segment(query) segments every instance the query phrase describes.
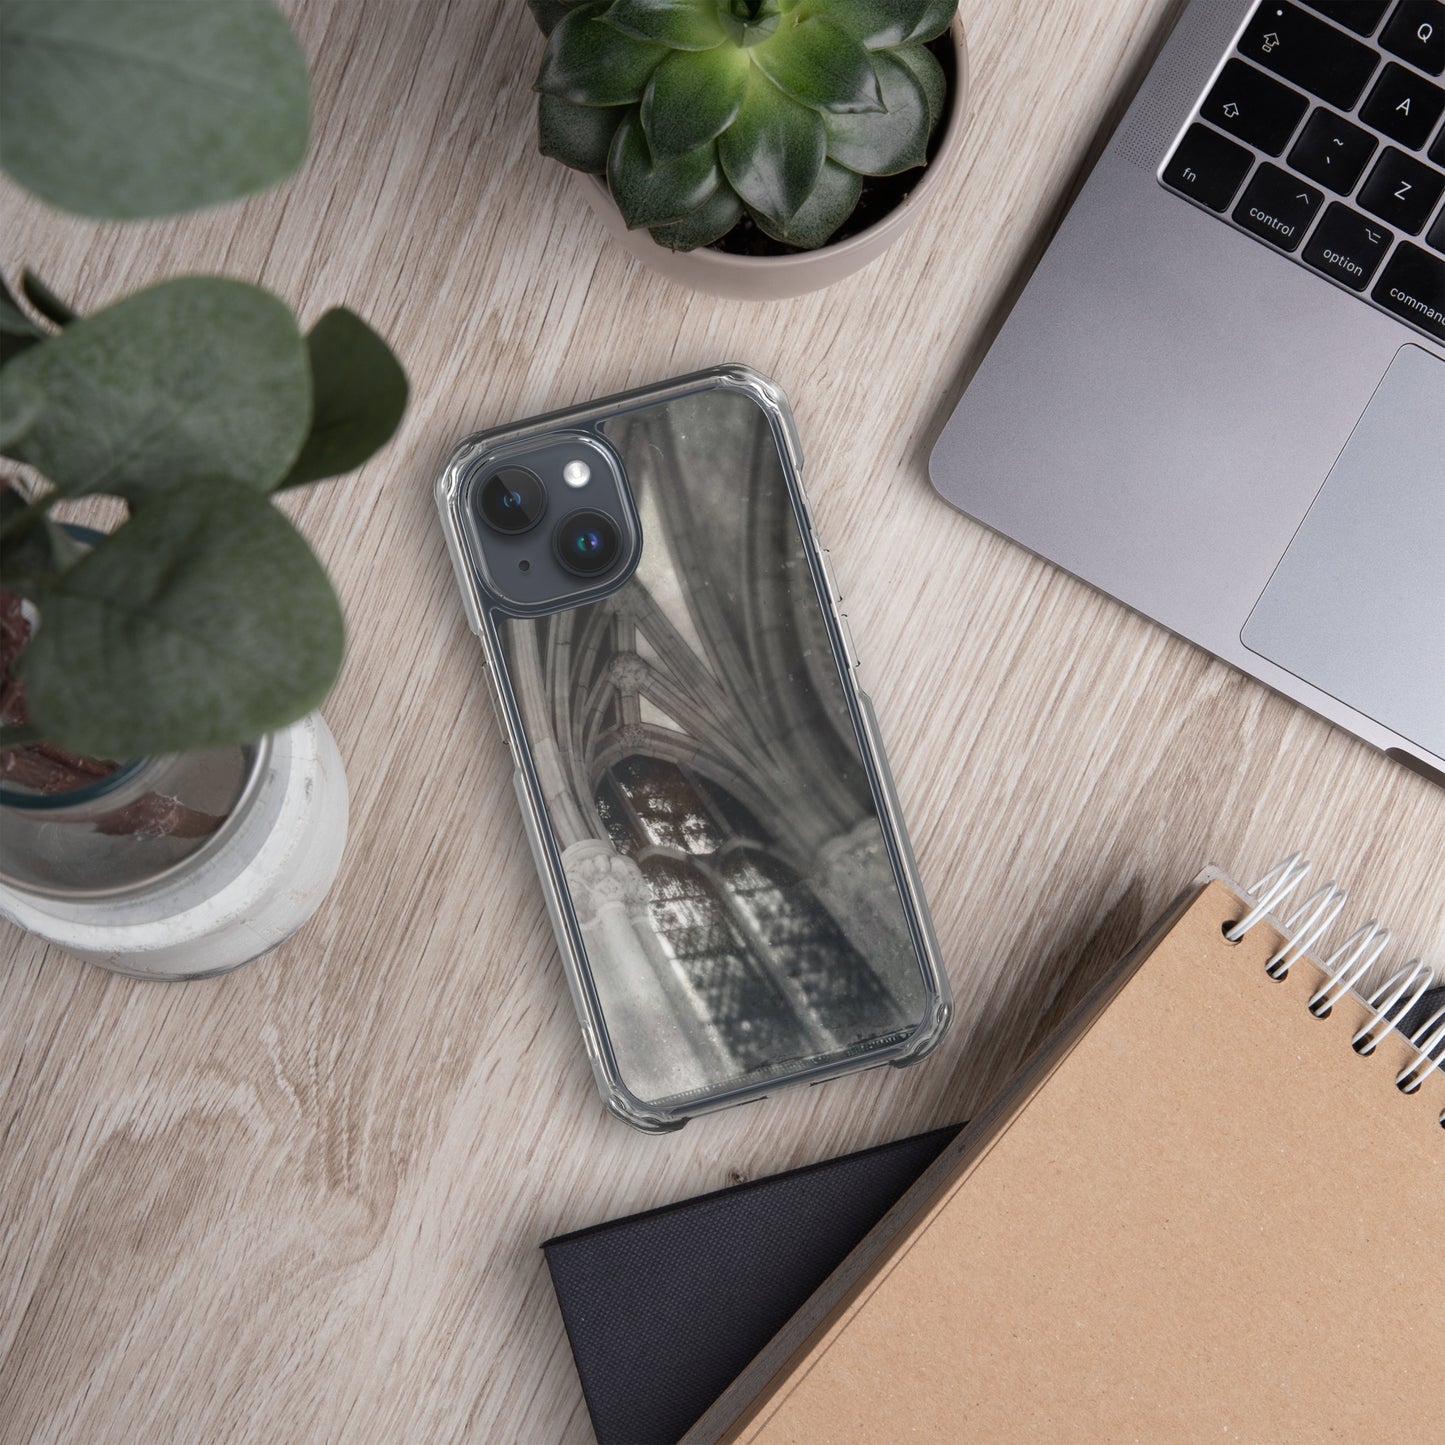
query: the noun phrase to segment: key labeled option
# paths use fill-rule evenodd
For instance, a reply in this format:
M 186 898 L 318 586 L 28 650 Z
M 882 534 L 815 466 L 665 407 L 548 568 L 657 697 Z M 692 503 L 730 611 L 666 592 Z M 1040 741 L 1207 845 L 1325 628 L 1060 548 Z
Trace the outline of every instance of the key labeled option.
M 1161 176 L 1166 184 L 1218 212 L 1224 211 L 1237 192 L 1254 159 L 1253 155 L 1245 148 L 1203 125 L 1195 124 L 1186 132 Z
M 1445 261 L 1408 242 L 1401 242 L 1370 295 L 1380 305 L 1440 341 L 1445 341 Z
M 1362 291 L 1377 271 L 1394 238 L 1391 232 L 1339 202 L 1332 202 L 1303 250 L 1303 258 L 1310 266 L 1356 291 Z
M 1322 193 L 1279 168 L 1266 163 L 1260 166 L 1233 212 L 1233 218 L 1246 229 L 1286 251 L 1294 251 L 1318 215 L 1324 199 Z
M 1238 60 L 1230 60 L 1201 106 L 1201 117 L 1270 155 L 1280 155 L 1309 106 L 1306 97 Z

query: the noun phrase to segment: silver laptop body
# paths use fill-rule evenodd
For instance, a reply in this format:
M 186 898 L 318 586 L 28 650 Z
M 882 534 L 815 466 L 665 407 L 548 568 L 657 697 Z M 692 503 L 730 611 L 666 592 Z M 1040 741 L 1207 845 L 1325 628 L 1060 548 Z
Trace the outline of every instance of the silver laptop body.
M 1300 6 L 1256 6 L 1255 0 L 1191 0 L 942 434 L 930 460 L 934 486 L 953 505 L 1445 785 L 1445 347 L 1427 325 L 1411 325 L 1300 262 L 1232 222 L 1245 183 L 1219 214 L 1168 188 L 1160 179 L 1207 98 L 1233 105 L 1218 85 L 1228 61 L 1249 64 L 1244 38 L 1272 59 L 1303 25 Z M 1297 202 L 1325 207 L 1340 198 L 1324 186 L 1301 186 Z M 1279 156 L 1251 147 L 1250 165 L 1287 166 L 1288 144 Z M 1416 234 L 1380 229 L 1420 249 L 1445 216 Z M 1259 35 L 1266 7 L 1284 33 Z

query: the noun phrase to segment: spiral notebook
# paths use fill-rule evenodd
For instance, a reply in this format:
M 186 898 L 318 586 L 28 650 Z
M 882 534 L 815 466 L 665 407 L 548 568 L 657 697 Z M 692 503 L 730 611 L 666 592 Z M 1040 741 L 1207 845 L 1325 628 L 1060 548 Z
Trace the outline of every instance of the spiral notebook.
M 1069 1440 L 1284 1440 L 1413 1438 L 1437 1429 L 1445 1367 L 1445 1080 L 1439 1070 L 1445 1008 L 1406 1037 L 1394 1028 L 1432 984 L 1430 970 L 1412 961 L 1365 998 L 1352 990 L 1378 972 L 1389 935 L 1370 923 L 1326 953 L 1344 896 L 1329 884 L 1286 913 L 1308 866 L 1292 857 L 1247 894 L 1209 869 L 1141 946 L 1113 971 L 999 1101 L 959 1137 L 689 1433 L 686 1441 Z

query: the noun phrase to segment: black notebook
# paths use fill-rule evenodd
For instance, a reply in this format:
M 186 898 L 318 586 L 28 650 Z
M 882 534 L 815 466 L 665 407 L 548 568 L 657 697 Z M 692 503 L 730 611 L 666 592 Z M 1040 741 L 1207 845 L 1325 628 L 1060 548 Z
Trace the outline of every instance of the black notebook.
M 682 1435 L 920 1175 L 962 1126 L 951 1126 L 556 1237 L 543 1246 L 599 1445 L 662 1445 Z

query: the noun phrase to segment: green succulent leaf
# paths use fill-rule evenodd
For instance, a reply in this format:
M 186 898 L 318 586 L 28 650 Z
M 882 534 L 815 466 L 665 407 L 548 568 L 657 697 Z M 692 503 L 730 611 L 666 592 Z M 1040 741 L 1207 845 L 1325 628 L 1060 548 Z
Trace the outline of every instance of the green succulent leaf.
M 903 43 L 922 20 L 930 0 L 799 0 L 797 9 L 800 16 L 823 15 L 835 22 L 870 49 L 891 47 Z
M 925 163 L 931 116 L 925 92 L 910 68 L 884 52 L 874 52 L 873 57 L 887 110 L 885 115 L 826 115 L 821 119 L 827 135 L 828 158 L 864 175 L 890 175 Z
M 45 583 L 39 598 L 41 622 L 20 662 L 31 717 L 47 738 L 85 754 L 117 758 L 243 743 L 296 719 L 321 703 L 339 671 L 345 640 L 340 608 L 329 581 L 307 544 L 265 495 L 227 481 L 194 480 L 149 497 L 135 508 L 132 518 L 69 569 Z
M 957 9 L 957 0 L 927 0 L 922 15 L 906 38 L 911 42 L 926 42 L 936 38 L 946 30 L 953 19 Z
M 815 110 L 833 113 L 877 112 L 884 106 L 868 51 L 852 35 L 824 15 L 790 16 L 775 34 L 749 51 L 756 65 L 789 97 Z
M 931 134 L 945 111 L 947 102 L 947 84 L 942 65 L 926 47 L 920 44 L 907 44 L 889 51 L 890 56 L 907 66 L 924 91 L 929 113 Z
M 793 0 L 717 0 L 717 15 L 727 37 L 737 46 L 747 48 L 755 45 L 777 32 L 783 12 L 791 7 Z
M 78 313 L 60 298 L 37 276 L 27 268 L 22 273 L 21 283 L 23 292 L 35 310 L 59 327 L 63 327 L 78 319 Z
M 741 109 L 751 67 L 746 52 L 729 47 L 709 52 L 676 51 L 658 66 L 644 92 L 639 115 L 651 152 L 659 161 L 675 157 L 710 142 L 731 124 Z
M 306 151 L 309 127 L 309 85 L 304 57 L 286 21 L 270 0 L 19 0 L 7 0 L 0 12 L 0 165 L 20 184 L 54 206 L 85 215 L 122 219 L 171 214 L 231 200 L 275 184 L 298 167 Z
M 26 314 L 6 280 L 0 276 L 0 366 L 27 350 L 46 338 L 47 333 Z M 0 414 L 0 432 L 8 436 L 14 420 Z
M 392 437 L 405 410 L 408 394 L 407 377 L 384 341 L 352 311 L 338 307 L 324 314 L 306 338 L 313 399 L 310 432 L 296 461 L 278 487 L 285 488 L 339 475 L 359 467 Z
M 559 21 L 567 14 L 569 9 L 574 8 L 584 0 L 528 0 L 528 4 L 539 27 L 545 35 L 549 35 Z
M 640 100 L 648 79 L 669 50 L 661 44 L 640 40 L 607 23 L 603 17 L 610 0 L 599 0 L 569 11 L 556 25 L 549 38 L 536 84 L 537 90 L 580 105 L 609 106 L 629 105 Z
M 604 174 L 611 144 L 620 121 L 629 112 L 627 107 L 580 106 L 545 93 L 538 98 L 539 148 L 541 153 L 577 170 L 596 175 Z
M 742 202 L 735 191 L 727 184 L 722 184 L 714 194 L 699 207 L 677 222 L 651 228 L 651 237 L 659 244 L 675 251 L 688 251 L 714 242 L 731 230 L 741 217 L 743 210 Z
M 776 240 L 805 249 L 820 247 L 826 243 L 854 210 L 861 194 L 862 178 L 856 173 L 832 162 L 826 162 L 813 191 L 795 215 L 786 224 L 780 224 L 757 212 L 753 217 L 762 229 Z
M 826 142 L 822 119 L 816 112 L 785 95 L 755 67 L 750 73 L 742 108 L 733 123 L 718 137 L 717 152 L 728 182 L 750 208 L 782 224 L 792 217 L 811 194 L 825 160 Z
M 630 114 L 618 127 L 609 157 L 607 173 L 610 192 L 629 228 L 648 227 L 676 221 L 695 210 L 715 192 L 721 183 L 715 147 L 711 142 L 675 158 L 654 164 L 639 118 Z
M 606 13 L 607 22 L 640 39 L 658 41 L 677 51 L 704 51 L 721 44 L 726 38 L 714 4 L 709 0 L 615 0 Z
M 306 439 L 311 413 L 311 384 L 305 347 L 289 308 L 260 288 L 223 278 L 176 278 L 134 294 L 66 328 L 0 370 L 0 412 L 9 411 L 16 388 L 25 387 L 43 396 L 42 412 L 9 448 L 11 456 L 34 465 L 67 496 L 107 491 L 134 501 L 189 476 L 213 476 L 267 490 L 288 473 Z

